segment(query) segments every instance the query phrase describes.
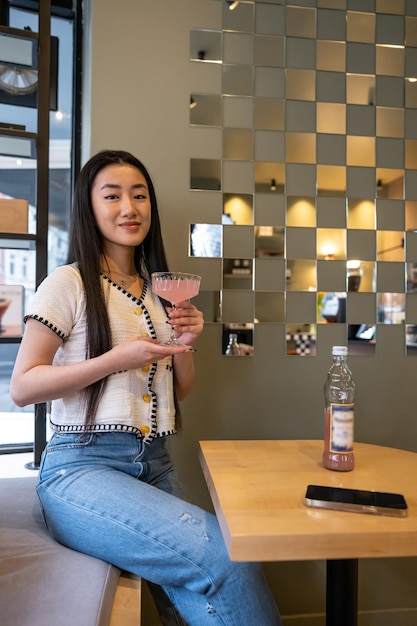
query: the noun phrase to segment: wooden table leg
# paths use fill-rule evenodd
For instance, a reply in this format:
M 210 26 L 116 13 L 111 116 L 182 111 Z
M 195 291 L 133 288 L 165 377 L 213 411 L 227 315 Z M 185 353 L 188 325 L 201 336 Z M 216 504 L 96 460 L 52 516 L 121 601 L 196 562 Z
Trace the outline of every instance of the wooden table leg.
M 326 626 L 357 626 L 358 622 L 358 559 L 344 559 L 342 560 L 327 560 L 326 587 Z

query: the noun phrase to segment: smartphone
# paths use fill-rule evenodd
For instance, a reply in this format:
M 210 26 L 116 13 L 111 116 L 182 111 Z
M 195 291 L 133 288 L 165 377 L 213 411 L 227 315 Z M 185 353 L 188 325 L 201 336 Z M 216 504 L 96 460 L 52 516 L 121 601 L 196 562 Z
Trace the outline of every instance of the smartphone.
M 403 517 L 407 516 L 408 508 L 404 496 L 400 494 L 325 486 L 313 485 L 308 485 L 305 496 L 304 503 L 308 506 L 318 508 L 385 515 Z

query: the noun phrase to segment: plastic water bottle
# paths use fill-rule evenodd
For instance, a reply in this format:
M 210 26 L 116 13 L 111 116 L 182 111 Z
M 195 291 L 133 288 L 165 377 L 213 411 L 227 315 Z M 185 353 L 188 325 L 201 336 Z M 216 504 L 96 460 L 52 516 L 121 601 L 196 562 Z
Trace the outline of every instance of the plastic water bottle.
M 229 342 L 225 352 L 225 354 L 230 356 L 231 355 L 240 356 L 240 350 L 239 345 L 237 340 L 239 336 L 235 333 L 231 333 L 229 336 Z
M 332 346 L 332 353 L 333 363 L 328 373 L 324 388 L 325 400 L 324 423 L 324 441 L 323 466 L 328 469 L 340 471 L 351 471 L 354 467 L 354 454 L 353 450 L 354 438 L 354 401 L 355 385 L 347 361 L 348 348 L 344 346 Z

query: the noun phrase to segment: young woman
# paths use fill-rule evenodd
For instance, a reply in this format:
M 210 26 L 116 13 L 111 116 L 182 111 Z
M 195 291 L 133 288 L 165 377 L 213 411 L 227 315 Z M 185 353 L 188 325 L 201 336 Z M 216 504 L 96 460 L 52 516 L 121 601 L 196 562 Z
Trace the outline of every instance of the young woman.
M 11 396 L 18 406 L 52 400 L 50 422 L 53 434 L 44 451 L 39 476 L 38 493 L 48 528 L 56 540 L 74 549 L 100 558 L 149 581 L 164 624 L 274 626 L 282 623 L 259 565 L 230 562 L 215 517 L 185 500 L 166 449 L 166 438 L 179 430 L 178 403 L 189 394 L 194 380 L 193 343 L 203 330 L 203 315 L 188 301 L 181 302 L 177 310 L 167 307 L 151 292 L 150 273 L 167 270 L 154 187 L 145 166 L 128 152 L 104 150 L 91 158 L 82 169 L 75 190 L 67 265 L 55 269 L 40 285 L 25 316 L 26 327 L 11 381 Z M 170 336 L 170 325 L 175 327 L 180 347 L 161 345 Z

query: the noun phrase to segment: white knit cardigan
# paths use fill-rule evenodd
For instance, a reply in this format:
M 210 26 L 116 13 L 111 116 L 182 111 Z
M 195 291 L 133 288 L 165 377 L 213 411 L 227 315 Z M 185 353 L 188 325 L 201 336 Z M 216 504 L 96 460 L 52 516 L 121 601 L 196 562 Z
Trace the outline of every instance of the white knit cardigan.
M 120 371 L 109 376 L 104 393 L 100 401 L 94 424 L 91 429 L 95 432 L 112 431 L 130 432 L 150 443 L 154 437 L 166 436 L 175 433 L 175 410 L 173 392 L 173 374 L 172 357 L 168 357 L 141 369 Z M 46 325 L 63 340 L 55 356 L 53 364 L 57 366 L 82 362 L 86 357 L 86 331 L 85 296 L 80 273 L 76 264 L 58 267 L 42 282 L 29 304 L 24 320 L 31 317 Z M 168 339 L 170 332 L 166 313 L 160 301 L 151 291 L 149 282 L 145 281 L 142 296 L 138 299 L 102 274 L 103 287 L 110 323 L 113 345 L 146 334 L 160 342 Z M 57 432 L 84 432 L 85 403 L 80 392 L 76 392 L 51 402 L 50 428 Z

